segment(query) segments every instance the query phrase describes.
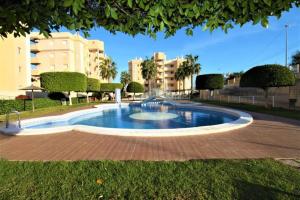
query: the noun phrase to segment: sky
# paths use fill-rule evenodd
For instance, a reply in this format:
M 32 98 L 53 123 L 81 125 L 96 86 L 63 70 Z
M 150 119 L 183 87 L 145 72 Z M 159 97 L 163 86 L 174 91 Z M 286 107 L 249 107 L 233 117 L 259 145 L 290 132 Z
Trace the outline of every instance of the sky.
M 114 82 L 120 82 L 119 74 L 123 71 L 128 71 L 128 61 L 132 59 L 141 57 L 143 58 L 152 56 L 154 51 L 165 52 L 168 60 L 188 54 L 198 55 L 201 66 L 201 74 L 214 73 L 227 73 L 245 71 L 256 65 L 275 63 L 285 65 L 285 24 L 289 24 L 288 33 L 288 57 L 290 61 L 292 55 L 298 50 L 300 50 L 300 8 L 294 8 L 289 11 L 284 13 L 280 19 L 271 17 L 268 28 L 264 28 L 259 24 L 254 26 L 250 23 L 241 27 L 237 26 L 229 31 L 227 34 L 220 30 L 216 30 L 212 32 L 207 31 L 203 31 L 201 27 L 194 29 L 194 36 L 186 36 L 184 29 L 180 30 L 173 36 L 165 39 L 163 33 L 158 33 L 156 40 L 148 36 L 140 35 L 133 37 L 122 33 L 112 34 L 102 28 L 98 28 L 91 30 L 89 39 L 98 39 L 104 41 L 105 47 L 105 53 L 110 56 L 117 63 L 118 75 Z

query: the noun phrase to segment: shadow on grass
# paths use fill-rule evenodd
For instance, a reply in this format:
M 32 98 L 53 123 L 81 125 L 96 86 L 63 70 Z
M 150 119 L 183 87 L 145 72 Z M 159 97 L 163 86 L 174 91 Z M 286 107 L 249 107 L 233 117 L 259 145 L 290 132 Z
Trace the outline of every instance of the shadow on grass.
M 247 199 L 251 200 L 264 199 L 300 199 L 300 192 L 298 191 L 296 192 L 298 193 L 285 191 L 284 190 L 276 188 L 270 186 L 266 186 L 255 183 L 248 182 L 243 180 L 236 180 L 235 185 L 235 186 L 237 190 L 237 195 L 238 195 L 237 199 Z

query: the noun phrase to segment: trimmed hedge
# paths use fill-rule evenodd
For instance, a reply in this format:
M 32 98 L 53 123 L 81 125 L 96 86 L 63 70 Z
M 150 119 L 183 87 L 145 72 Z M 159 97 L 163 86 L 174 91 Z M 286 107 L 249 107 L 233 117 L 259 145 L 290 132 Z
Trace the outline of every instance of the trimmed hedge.
M 294 75 L 288 68 L 281 65 L 273 64 L 269 64 L 271 65 L 267 65 L 257 66 L 252 68 L 242 75 L 240 82 L 240 87 L 253 87 L 260 88 L 264 89 L 270 87 L 276 87 L 291 86 L 295 84 L 295 77 Z
M 130 82 L 127 87 L 127 92 L 136 93 L 143 93 L 144 91 L 144 86 L 141 84 L 137 82 Z
M 30 98 L 29 100 L 0 100 L 0 113 L 1 115 L 6 113 L 12 110 L 23 111 L 32 110 L 32 106 Z M 44 108 L 48 107 L 59 106 L 61 105 L 61 101 L 59 100 L 52 100 L 48 98 L 35 98 L 34 100 L 35 108 Z
M 96 92 L 100 91 L 100 80 L 93 78 L 87 78 L 87 87 L 86 91 L 89 92 Z
M 224 78 L 222 74 L 206 74 L 204 75 L 200 75 L 196 77 L 196 89 L 198 90 L 202 90 L 206 89 L 211 90 L 218 89 L 222 89 L 224 85 Z
M 121 83 L 101 83 L 100 90 L 100 92 L 115 92 L 115 89 L 121 89 L 123 88 L 123 84 Z
M 87 79 L 85 75 L 81 73 L 75 72 L 45 72 L 47 73 L 43 73 L 40 75 L 41 87 L 45 88 L 45 90 L 52 92 L 67 92 L 71 91 L 80 92 L 85 92 L 87 88 Z

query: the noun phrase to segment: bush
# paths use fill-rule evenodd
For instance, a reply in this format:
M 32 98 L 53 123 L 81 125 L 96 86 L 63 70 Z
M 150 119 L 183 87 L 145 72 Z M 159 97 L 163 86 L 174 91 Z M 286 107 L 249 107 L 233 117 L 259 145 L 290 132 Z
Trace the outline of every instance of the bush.
M 276 87 L 291 86 L 295 84 L 295 77 L 293 73 L 286 67 L 280 65 L 274 64 L 270 64 L 272 65 L 265 65 L 254 67 L 249 70 L 244 74 L 242 76 L 240 82 L 240 87 L 251 87 L 260 88 L 264 90 L 265 92 L 265 107 L 269 107 L 268 102 L 268 89 L 271 87 Z
M 272 65 L 265 65 L 254 67 L 249 70 L 244 74 L 242 76 L 240 82 L 240 87 L 253 87 L 265 89 L 266 88 L 272 87 L 291 86 L 295 84 L 295 77 L 293 73 L 286 67 L 280 65 L 274 64 L 270 64 Z
M 121 89 L 123 88 L 123 84 L 119 83 L 101 83 L 100 90 L 102 92 L 115 92 L 115 89 Z
M 127 92 L 136 93 L 143 93 L 144 91 L 144 86 L 141 84 L 137 82 L 130 82 L 127 87 Z
M 48 94 L 48 98 L 54 100 L 58 100 L 67 99 L 67 98 L 64 93 L 60 92 L 51 92 Z
M 100 80 L 92 78 L 87 78 L 87 87 L 86 91 L 89 92 L 96 92 L 100 91 Z
M 4 114 L 11 111 L 11 110 L 24 111 L 32 110 L 32 106 L 30 98 L 29 100 L 0 100 L 0 114 Z M 34 100 L 35 108 L 43 108 L 57 106 L 61 105 L 61 101 L 59 100 L 52 100 L 48 98 L 35 98 Z
M 208 90 L 222 89 L 224 85 L 224 78 L 222 74 L 208 74 L 204 75 L 200 75 L 196 77 L 196 89 L 199 90 L 209 89 Z
M 40 75 L 41 87 L 45 88 L 45 90 L 52 92 L 67 92 L 72 91 L 81 92 L 85 92 L 87 88 L 87 79 L 85 75 L 81 73 L 75 72 L 45 72 L 47 73 L 43 73 Z

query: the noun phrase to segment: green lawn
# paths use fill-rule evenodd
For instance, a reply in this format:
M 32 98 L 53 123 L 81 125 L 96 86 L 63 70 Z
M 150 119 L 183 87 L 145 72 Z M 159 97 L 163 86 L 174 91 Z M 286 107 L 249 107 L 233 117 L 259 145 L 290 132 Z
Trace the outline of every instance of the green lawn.
M 0 163 L 0 199 L 101 199 L 152 199 L 243 199 L 300 199 L 300 173 L 296 169 L 282 164 L 273 160 L 212 160 L 177 162 L 156 162 L 134 161 L 88 161 L 66 162 L 18 162 L 1 160 Z
M 249 104 L 245 104 L 231 103 L 217 101 L 209 100 L 203 100 L 195 99 L 192 101 L 200 102 L 208 104 L 216 105 L 233 108 L 242 110 L 255 112 L 260 113 L 273 115 L 277 116 L 284 117 L 292 119 L 300 120 L 300 111 L 298 110 L 290 110 L 282 108 L 266 108 L 262 106 L 258 106 Z

